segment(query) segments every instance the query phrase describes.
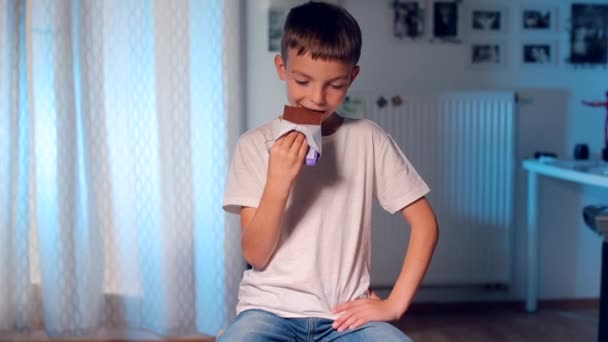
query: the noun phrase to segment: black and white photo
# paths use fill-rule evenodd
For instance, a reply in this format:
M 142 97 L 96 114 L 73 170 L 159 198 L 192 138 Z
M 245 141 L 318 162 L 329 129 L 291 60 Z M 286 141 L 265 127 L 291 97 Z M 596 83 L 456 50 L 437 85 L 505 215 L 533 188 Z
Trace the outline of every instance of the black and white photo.
M 475 3 L 467 4 L 467 13 L 466 24 L 470 33 L 477 34 L 500 34 L 505 33 L 508 29 L 508 8 L 499 4 Z
M 535 29 L 546 30 L 551 27 L 551 12 L 547 11 L 529 10 L 524 10 L 523 15 L 522 13 L 523 19 L 523 29 Z
M 287 14 L 288 9 L 283 6 L 270 6 L 268 13 L 268 52 L 279 52 L 281 47 L 281 42 L 284 22 Z
M 558 15 L 557 6 L 527 6 L 522 6 L 520 14 L 520 26 L 522 30 L 533 32 L 544 32 L 555 31 L 557 28 L 557 23 Z
M 473 29 L 477 30 L 486 31 L 499 31 L 502 26 L 502 17 L 500 11 L 484 10 L 474 10 L 473 13 L 473 18 L 472 25 Z
M 469 54 L 469 63 L 471 67 L 476 68 L 490 68 L 488 69 L 497 68 L 506 65 L 505 54 L 505 45 L 503 42 L 481 41 L 472 43 L 471 42 Z
M 524 45 L 524 63 L 531 64 L 549 64 L 551 59 L 551 50 L 549 45 L 540 44 L 538 45 Z
M 454 1 L 435 1 L 433 4 L 433 37 L 441 39 L 454 39 L 458 37 L 458 24 L 459 20 L 458 13 L 458 3 Z
M 543 41 L 527 41 L 522 43 L 521 54 L 521 63 L 525 66 L 555 66 L 557 63 L 557 43 L 551 40 L 547 41 L 541 40 Z
M 424 21 L 424 8 L 422 1 L 415 1 L 393 0 L 393 14 L 392 29 L 394 37 L 401 40 L 404 39 L 414 40 L 423 36 L 425 24 Z
M 570 54 L 569 62 L 573 64 L 587 64 L 591 65 L 600 64 L 607 64 L 608 60 L 607 46 L 608 42 L 608 5 L 598 4 L 573 4 L 571 8 Z

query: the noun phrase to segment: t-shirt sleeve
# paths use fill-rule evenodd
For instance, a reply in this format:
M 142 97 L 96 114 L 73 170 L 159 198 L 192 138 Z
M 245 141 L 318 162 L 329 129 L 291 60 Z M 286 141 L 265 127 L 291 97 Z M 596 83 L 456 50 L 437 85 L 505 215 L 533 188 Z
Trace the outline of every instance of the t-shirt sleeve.
M 381 206 L 387 211 L 393 214 L 426 195 L 431 190 L 417 172 L 393 139 L 388 133 L 383 132 L 378 134 L 375 140 L 375 193 Z
M 260 155 L 267 152 L 263 149 L 258 151 L 250 136 L 247 140 L 242 137 L 238 140 L 233 159 L 230 166 L 227 178 L 223 201 L 223 209 L 230 213 L 239 214 L 241 207 L 258 207 L 263 192 L 266 168 L 264 160 Z

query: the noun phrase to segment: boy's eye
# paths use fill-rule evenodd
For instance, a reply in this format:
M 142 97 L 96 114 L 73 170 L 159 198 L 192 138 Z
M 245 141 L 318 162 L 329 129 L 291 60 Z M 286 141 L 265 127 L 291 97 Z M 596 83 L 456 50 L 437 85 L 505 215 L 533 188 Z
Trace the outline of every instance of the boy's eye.
M 295 80 L 295 82 L 299 85 L 305 85 L 309 83 L 309 81 L 303 80 Z
M 337 89 L 341 89 L 345 87 L 345 84 L 339 83 L 341 84 L 331 84 L 331 87 Z

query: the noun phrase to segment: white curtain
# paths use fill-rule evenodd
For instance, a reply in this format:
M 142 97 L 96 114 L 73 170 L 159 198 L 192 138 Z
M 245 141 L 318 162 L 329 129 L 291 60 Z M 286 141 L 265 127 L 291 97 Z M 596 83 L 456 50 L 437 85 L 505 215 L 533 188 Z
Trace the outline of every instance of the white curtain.
M 0 332 L 42 329 L 50 336 L 91 335 L 101 327 L 146 329 L 165 336 L 196 333 L 214 335 L 233 318 L 236 290 L 244 267 L 240 253 L 238 222 L 222 213 L 221 203 L 229 155 L 241 128 L 242 104 L 240 46 L 241 9 L 238 0 L 0 0 Z

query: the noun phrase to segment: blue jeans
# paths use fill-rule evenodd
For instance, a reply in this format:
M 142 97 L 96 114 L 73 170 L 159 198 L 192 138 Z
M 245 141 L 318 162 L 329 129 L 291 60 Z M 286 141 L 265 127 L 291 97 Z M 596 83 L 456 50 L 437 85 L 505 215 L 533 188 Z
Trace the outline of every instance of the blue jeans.
M 265 342 L 270 341 L 283 342 L 310 342 L 314 341 L 359 342 L 367 341 L 374 342 L 378 341 L 387 342 L 412 342 L 407 336 L 389 323 L 383 322 L 370 322 L 354 330 L 348 329 L 342 332 L 337 332 L 332 326 L 333 320 L 318 318 L 283 318 L 262 310 L 246 310 L 238 315 L 234 323 L 219 337 L 218 342 Z

